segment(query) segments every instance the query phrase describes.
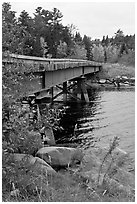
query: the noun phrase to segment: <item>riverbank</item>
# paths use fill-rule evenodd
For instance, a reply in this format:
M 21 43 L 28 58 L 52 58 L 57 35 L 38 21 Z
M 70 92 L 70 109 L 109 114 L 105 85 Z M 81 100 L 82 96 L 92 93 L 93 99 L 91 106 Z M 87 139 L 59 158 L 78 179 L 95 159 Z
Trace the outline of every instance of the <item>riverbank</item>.
M 20 180 L 22 179 L 22 188 L 17 187 L 16 191 L 18 194 L 9 195 L 7 191 L 3 195 L 3 201 L 6 202 L 26 202 L 24 201 L 31 202 L 134 202 L 135 198 L 135 172 L 133 164 L 131 159 L 129 155 L 122 151 L 117 148 L 112 152 L 110 154 L 110 148 L 103 148 L 100 146 L 96 146 L 83 151 L 84 156 L 80 165 L 77 165 L 70 167 L 58 169 L 54 175 L 47 176 L 41 171 L 33 173 L 29 171 L 22 177 L 22 172 L 20 176 Z M 29 188 L 23 189 L 25 181 L 30 184 Z M 39 189 L 42 188 L 42 191 Z M 26 191 L 24 194 L 24 190 Z
M 113 63 L 105 63 L 101 65 L 103 66 L 102 67 L 99 73 L 97 73 L 94 77 L 88 78 L 86 82 L 87 88 L 88 89 L 96 88 L 99 89 L 104 87 L 105 88 L 122 88 L 126 89 L 131 88 L 131 89 L 135 88 L 135 67 L 133 66 L 129 66 L 117 63 L 111 64 Z

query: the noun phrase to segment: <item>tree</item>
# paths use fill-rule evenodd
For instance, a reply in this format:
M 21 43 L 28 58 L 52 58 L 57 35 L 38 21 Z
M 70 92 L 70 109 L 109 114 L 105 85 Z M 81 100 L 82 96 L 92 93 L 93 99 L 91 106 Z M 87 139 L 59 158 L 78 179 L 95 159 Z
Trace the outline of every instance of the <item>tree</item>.
M 31 49 L 31 44 L 29 47 L 30 39 L 31 39 L 29 31 L 26 29 L 25 20 L 22 24 L 15 16 L 15 12 L 13 11 L 11 11 L 11 7 L 10 4 L 6 3 L 5 2 L 2 6 L 2 34 L 3 36 L 2 41 L 2 47 L 3 51 L 7 51 L 12 53 L 23 54 L 29 54 Z M 24 12 L 23 14 L 25 15 L 26 13 Z M 20 19 L 21 21 L 21 18 Z
M 15 13 L 14 11 L 11 11 L 11 7 L 9 3 L 4 3 L 3 6 L 3 24 L 2 22 L 3 30 L 3 51 L 7 50 L 13 53 L 16 53 L 26 55 L 36 56 L 40 57 L 49 55 L 55 58 L 57 57 L 58 47 L 59 45 L 60 47 L 60 42 L 68 44 L 67 45 L 67 56 L 70 52 L 70 51 L 74 45 L 71 31 L 69 26 L 63 26 L 61 22 L 63 16 L 61 12 L 56 8 L 55 8 L 51 11 L 46 10 L 41 7 L 36 8 L 33 19 L 30 17 L 28 13 L 24 10 L 23 10 L 18 18 L 16 18 Z
M 82 38 L 79 32 L 76 32 L 74 39 L 75 42 L 78 43 L 82 43 Z
M 105 44 L 105 36 L 103 36 L 103 38 L 101 42 L 104 47 Z
M 68 57 L 70 58 L 77 59 L 87 59 L 86 54 L 87 56 L 87 52 L 84 46 L 85 45 L 82 45 L 75 43 L 71 49 Z
M 67 43 L 60 41 L 60 43 L 57 48 L 57 58 L 66 58 L 67 56 L 67 50 L 68 48 Z
M 108 46 L 109 42 L 109 40 L 108 35 L 106 36 L 105 45 Z
M 34 39 L 33 32 L 34 28 L 33 24 L 33 20 L 25 10 L 23 10 L 18 18 L 18 25 L 22 27 L 23 27 L 23 35 L 21 36 L 23 43 L 22 51 L 23 55 L 30 55 L 31 57 L 32 53 L 34 41 Z
M 124 37 L 124 34 L 122 30 L 118 29 L 118 30 L 115 34 L 115 38 L 122 37 Z
M 29 31 L 30 31 L 30 21 L 32 20 L 28 13 L 24 10 L 23 10 L 20 15 L 18 19 L 18 22 L 23 26 L 24 26 L 25 29 Z
M 110 44 L 106 47 L 105 47 L 107 62 L 109 62 L 114 63 L 118 61 L 118 58 L 119 50 L 116 45 L 112 45 Z
M 114 44 L 118 46 L 121 46 L 122 42 L 123 44 L 124 39 L 124 35 L 123 31 L 119 29 L 115 34 L 114 40 Z
M 15 14 L 16 12 L 15 11 L 11 11 L 11 5 L 8 3 L 3 3 L 2 6 L 2 18 L 3 22 L 7 22 L 10 24 L 8 25 L 15 23 L 16 21 Z
M 92 47 L 91 38 L 85 35 L 84 34 L 83 40 L 84 46 L 85 44 L 85 49 L 87 50 L 87 54 L 86 55 L 88 60 L 93 60 L 92 49 Z
M 62 18 L 63 16 L 61 12 L 56 8 L 52 9 L 54 10 L 52 11 L 45 10 L 40 7 L 39 6 L 36 10 L 34 20 L 34 34 L 35 38 L 33 55 L 38 56 L 42 56 L 42 52 L 40 40 L 41 37 L 45 39 L 43 40 L 47 43 L 48 49 L 48 53 L 52 55 L 53 58 L 56 58 L 57 54 L 58 51 L 57 51 L 59 44 L 60 46 L 60 41 L 69 44 L 71 40 L 71 36 L 69 30 L 67 26 L 64 27 L 61 23 Z
M 98 46 L 94 44 L 92 49 L 93 59 L 95 61 L 100 62 L 104 62 L 104 49 L 102 45 L 100 43 Z
M 52 25 L 59 24 L 62 20 L 63 15 L 62 14 L 57 8 L 54 8 L 52 12 Z
M 18 50 L 18 45 L 19 39 L 17 37 L 20 31 L 20 29 L 21 28 L 17 27 L 17 24 L 15 16 L 15 12 L 13 11 L 11 11 L 11 5 L 8 3 L 3 3 L 2 8 L 2 36 L 3 34 L 2 39 L 2 47 L 3 51 L 6 51 L 15 52 L 15 50 Z

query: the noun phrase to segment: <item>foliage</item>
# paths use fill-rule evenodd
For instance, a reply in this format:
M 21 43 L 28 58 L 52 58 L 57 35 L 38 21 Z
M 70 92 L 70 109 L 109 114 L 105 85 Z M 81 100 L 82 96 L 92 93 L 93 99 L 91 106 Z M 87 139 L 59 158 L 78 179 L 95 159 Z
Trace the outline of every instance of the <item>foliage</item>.
M 3 51 L 7 50 L 13 53 L 36 56 L 43 56 L 43 50 L 43 46 L 41 46 L 41 38 L 43 38 L 47 48 L 48 48 L 48 53 L 44 53 L 45 54 L 50 54 L 54 57 L 56 57 L 57 52 L 57 48 L 61 41 L 66 43 L 69 44 L 71 40 L 71 35 L 70 31 L 68 27 L 62 25 L 61 22 L 63 16 L 60 11 L 56 8 L 53 9 L 53 11 L 49 11 L 44 9 L 41 8 L 43 7 L 38 7 L 35 12 L 33 18 L 29 16 L 29 14 L 24 10 L 23 10 L 18 18 L 15 17 L 15 12 L 11 11 L 11 7 L 9 3 L 3 3 L 2 17 L 3 35 Z
M 111 167 L 112 163 L 113 161 L 114 163 L 113 158 L 112 154 L 114 150 L 119 144 L 119 139 L 116 135 L 116 137 L 114 137 L 112 143 L 111 143 L 108 151 L 104 157 L 99 169 L 98 177 L 97 181 L 99 185 L 100 181 L 101 172 L 104 164 L 104 163 L 107 159 L 108 156 L 111 156 L 111 158 L 112 156 L 111 161 L 108 168 L 103 177 L 103 182 L 106 175 L 106 173 L 107 175 Z
M 69 56 L 69 58 L 80 59 L 87 59 L 86 55 L 86 51 L 85 47 L 81 44 L 77 45 L 79 44 L 75 44 L 74 46 L 75 47 L 71 49 Z
M 24 54 L 22 53 L 22 49 L 24 42 L 24 38 L 29 34 L 24 31 L 24 27 L 18 25 L 17 20 L 15 16 L 15 12 L 10 10 L 11 8 L 10 4 L 6 3 L 3 4 L 2 13 L 2 32 L 3 36 L 2 41 L 2 45 L 3 51 L 9 51 L 15 53 Z
M 85 48 L 87 52 L 87 54 L 86 55 L 88 60 L 93 60 L 93 59 L 92 47 L 91 38 L 85 35 L 84 34 L 83 40 L 84 46 L 85 44 Z
M 63 58 L 67 57 L 67 51 L 68 47 L 66 43 L 61 41 L 60 42 L 60 43 L 57 48 L 57 58 Z
M 91 38 L 84 35 L 83 40 L 84 45 L 85 43 L 85 48 L 87 51 L 87 59 L 102 62 L 109 62 L 114 63 L 123 61 L 123 62 L 125 61 L 120 58 L 126 58 L 126 62 L 129 61 L 131 61 L 131 55 L 133 63 L 135 60 L 134 52 L 135 48 L 135 35 L 131 36 L 133 35 L 128 36 L 127 34 L 125 37 L 123 31 L 119 29 L 115 34 L 115 36 L 111 38 L 108 37 L 108 34 L 107 36 L 103 36 L 103 39 L 101 40 L 99 39 L 91 40 Z
M 73 25 L 63 26 L 62 21 L 63 16 L 61 12 L 55 7 L 52 11 L 46 10 L 41 7 L 36 8 L 35 12 L 33 17 L 30 17 L 28 13 L 24 10 L 23 10 L 18 18 L 16 18 L 16 12 L 11 10 L 11 5 L 8 3 L 3 3 L 2 8 L 2 28 L 3 40 L 2 45 L 3 51 L 9 51 L 15 53 L 26 55 L 44 57 L 52 56 L 53 58 L 60 57 L 80 58 L 85 59 L 85 55 L 84 53 L 86 50 L 86 56 L 88 60 L 98 60 L 101 62 L 113 62 L 118 60 L 117 58 L 122 57 L 124 53 L 128 54 L 129 50 L 135 51 L 135 35 L 132 36 L 124 35 L 123 31 L 119 29 L 115 34 L 114 37 L 110 38 L 104 35 L 102 40 L 97 39 L 93 40 L 89 37 L 84 35 L 83 39 L 80 33 L 76 31 L 76 27 Z M 104 49 L 109 50 L 109 53 L 103 52 L 102 45 Z M 97 58 L 97 52 L 100 55 Z M 115 55 L 118 54 L 118 56 Z
M 135 67 L 135 51 L 129 50 L 127 55 L 125 52 L 121 57 L 122 58 L 119 58 L 118 62 L 121 64 L 123 64 L 127 66 L 131 66 Z
M 97 45 L 94 44 L 92 50 L 93 56 L 93 60 L 99 62 L 104 62 L 104 49 L 102 45 L 97 46 Z
M 106 48 L 105 46 L 106 56 L 107 60 L 105 61 L 112 63 L 116 63 L 118 60 L 119 49 L 115 46 L 112 46 L 110 43 Z
M 79 32 L 76 32 L 75 36 L 74 37 L 74 41 L 79 44 L 83 43 L 82 42 L 82 38 Z

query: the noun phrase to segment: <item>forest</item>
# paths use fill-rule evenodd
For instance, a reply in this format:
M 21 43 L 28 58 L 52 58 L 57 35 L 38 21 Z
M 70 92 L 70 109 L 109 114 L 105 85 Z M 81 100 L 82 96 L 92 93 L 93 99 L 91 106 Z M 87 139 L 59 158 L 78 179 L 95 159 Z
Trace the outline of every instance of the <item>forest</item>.
M 102 39 L 97 39 L 93 40 L 90 36 L 85 35 L 82 37 L 80 33 L 73 24 L 65 26 L 62 24 L 63 14 L 55 7 L 52 11 L 46 10 L 41 7 L 36 8 L 32 18 L 24 9 L 20 14 L 19 17 L 16 17 L 16 12 L 11 10 L 11 5 L 8 3 L 3 3 L 2 8 L 2 48 L 3 52 L 7 52 L 20 54 L 24 55 L 51 58 L 75 58 L 86 59 L 101 62 L 105 62 L 116 63 L 121 59 L 123 55 L 126 55 L 126 63 L 134 65 L 135 51 L 135 35 L 124 35 L 123 31 L 120 29 L 117 30 L 113 37 L 103 36 Z M 125 62 L 125 56 L 124 59 Z

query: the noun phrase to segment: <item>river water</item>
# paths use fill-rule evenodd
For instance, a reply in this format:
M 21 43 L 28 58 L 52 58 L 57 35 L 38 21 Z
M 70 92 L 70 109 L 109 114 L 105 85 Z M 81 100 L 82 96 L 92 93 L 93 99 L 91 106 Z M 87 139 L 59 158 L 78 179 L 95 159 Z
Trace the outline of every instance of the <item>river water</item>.
M 104 147 L 108 147 L 111 141 L 115 136 L 119 136 L 120 140 L 119 148 L 125 151 L 130 154 L 133 159 L 135 156 L 135 93 L 134 89 L 119 89 L 121 90 L 113 89 L 103 90 L 90 90 L 89 94 L 91 103 L 86 104 L 80 103 L 71 103 L 67 104 L 66 114 L 62 117 L 60 125 L 64 127 L 64 131 L 58 135 L 59 141 L 64 143 L 71 142 L 77 143 L 79 147 L 88 148 L 96 143 L 96 142 Z M 74 131 L 74 126 L 75 128 L 75 134 Z

